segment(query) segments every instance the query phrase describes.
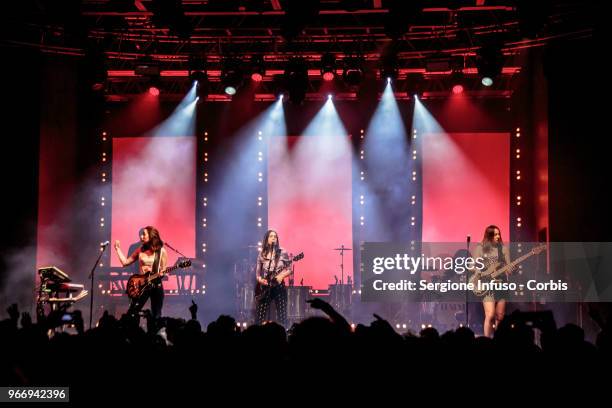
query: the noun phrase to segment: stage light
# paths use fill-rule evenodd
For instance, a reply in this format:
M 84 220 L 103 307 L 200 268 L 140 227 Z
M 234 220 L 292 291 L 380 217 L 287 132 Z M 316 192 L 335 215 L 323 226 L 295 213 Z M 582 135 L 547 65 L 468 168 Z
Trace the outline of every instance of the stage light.
M 208 77 L 206 73 L 201 71 L 195 71 L 190 73 L 190 77 L 193 82 L 195 82 L 197 98 L 200 98 L 203 102 L 207 97 L 209 92 L 208 83 Z
M 493 81 L 491 77 L 486 76 L 484 77 L 483 77 L 481 81 L 482 85 L 489 87 L 490 86 L 493 84 Z
M 399 60 L 397 56 L 397 51 L 393 48 L 389 48 L 385 54 L 381 55 L 380 62 L 380 78 L 386 78 L 386 85 L 390 84 L 391 82 L 397 79 L 398 72 Z
M 306 63 L 303 58 L 292 58 L 288 63 L 284 74 L 284 78 L 291 102 L 298 105 L 302 103 L 305 98 L 308 85 L 308 71 Z
M 265 74 L 265 69 L 263 56 L 258 56 L 254 55 L 251 59 L 251 79 L 255 82 L 261 82 Z
M 330 53 L 324 53 L 321 58 L 321 73 L 325 81 L 332 81 L 335 76 L 335 67 L 336 63 L 334 55 Z
M 503 54 L 500 45 L 496 44 L 489 44 L 480 48 L 477 53 L 476 62 L 478 73 L 480 76 L 482 85 L 487 86 L 487 87 L 492 85 L 495 78 L 501 74 L 503 66 Z
M 160 92 L 159 88 L 158 88 L 155 86 L 150 86 L 148 90 L 148 93 L 152 96 L 156 97 L 159 96 Z
M 328 100 L 332 100 L 332 94 L 328 94 Z
M 361 83 L 363 76 L 363 58 L 345 58 L 344 61 L 343 79 L 346 84 L 350 86 L 357 86 Z
M 227 95 L 235 95 L 237 91 L 243 83 L 244 75 L 242 68 L 242 63 L 240 60 L 232 58 L 228 58 L 223 61 L 222 65 L 221 80 L 224 91 Z
M 208 95 L 208 76 L 206 72 L 206 62 L 204 58 L 198 55 L 190 55 L 189 57 L 188 64 L 189 76 L 192 82 L 196 82 L 196 95 L 201 101 L 205 100 Z
M 84 63 L 87 80 L 91 87 L 92 91 L 97 92 L 101 92 L 105 90 L 107 81 L 106 54 L 105 56 L 104 50 L 99 47 L 91 44 L 90 46 L 86 47 Z
M 464 89 L 462 85 L 458 84 L 459 85 L 454 85 L 452 89 L 453 94 L 458 95 L 463 93 Z

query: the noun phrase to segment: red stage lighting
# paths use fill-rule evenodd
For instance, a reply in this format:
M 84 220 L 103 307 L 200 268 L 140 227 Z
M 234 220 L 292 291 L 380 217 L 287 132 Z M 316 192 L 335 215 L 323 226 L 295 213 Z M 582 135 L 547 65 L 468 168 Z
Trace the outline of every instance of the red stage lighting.
M 334 73 L 330 71 L 323 73 L 323 79 L 326 81 L 332 81 L 334 78 Z
M 335 57 L 332 53 L 327 53 L 322 55 L 321 60 L 321 72 L 322 76 L 325 81 L 332 81 L 335 76 L 335 70 L 336 64 Z
M 261 73 L 255 72 L 251 74 L 251 79 L 256 82 L 261 82 L 263 79 L 263 77 Z
M 156 86 L 151 86 L 148 91 L 150 95 L 155 96 L 159 96 L 160 92 L 159 88 L 155 87 Z
M 463 86 L 458 84 L 459 85 L 454 85 L 452 89 L 452 92 L 457 95 L 462 94 L 464 90 L 464 88 Z

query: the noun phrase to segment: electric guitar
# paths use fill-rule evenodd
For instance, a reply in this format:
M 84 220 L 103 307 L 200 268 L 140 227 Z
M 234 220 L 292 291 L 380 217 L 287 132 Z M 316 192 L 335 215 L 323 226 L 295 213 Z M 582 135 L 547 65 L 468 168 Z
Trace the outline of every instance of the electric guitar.
M 290 261 L 286 262 L 284 267 L 277 270 L 271 271 L 264 277 L 268 283 L 267 285 L 263 285 L 258 282 L 256 286 L 254 295 L 256 300 L 259 301 L 264 298 L 268 296 L 271 289 L 276 286 L 281 285 L 276 280 L 276 276 L 286 269 L 291 266 L 292 263 L 300 260 L 304 258 L 304 254 L 303 252 L 293 257 Z
M 525 260 L 532 256 L 540 253 L 546 249 L 546 244 L 535 247 L 530 251 L 511 262 L 498 269 L 497 269 L 501 263 L 497 262 L 492 263 L 482 270 L 476 270 L 469 279 L 469 283 L 473 283 L 474 287 L 473 291 L 476 296 L 484 296 L 490 291 L 485 289 L 479 289 L 479 282 L 484 281 L 490 282 L 496 280 L 496 278 L 506 273 Z
M 146 290 L 152 287 L 153 281 L 179 268 L 187 268 L 193 263 L 188 259 L 179 262 L 179 263 L 173 266 L 165 268 L 164 270 L 157 273 L 137 274 L 132 275 L 129 279 L 126 286 L 126 291 L 130 299 L 134 300 L 140 298 Z

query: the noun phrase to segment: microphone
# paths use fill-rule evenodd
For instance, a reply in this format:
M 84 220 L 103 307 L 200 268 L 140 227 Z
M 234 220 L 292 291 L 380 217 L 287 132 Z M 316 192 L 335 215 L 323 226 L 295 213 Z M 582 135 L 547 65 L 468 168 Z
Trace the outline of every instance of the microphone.
M 104 248 L 110 244 L 110 241 L 106 240 L 108 241 L 104 241 L 106 242 L 100 244 L 100 246 Z
M 338 279 L 336 275 L 334 275 L 335 280 L 335 284 L 338 284 Z

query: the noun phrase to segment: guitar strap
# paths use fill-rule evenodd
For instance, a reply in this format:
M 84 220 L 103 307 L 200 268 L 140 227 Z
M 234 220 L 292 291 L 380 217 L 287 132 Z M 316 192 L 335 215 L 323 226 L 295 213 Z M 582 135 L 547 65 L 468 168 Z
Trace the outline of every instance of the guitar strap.
M 506 260 L 505 256 L 503 252 L 503 245 L 499 244 L 501 245 L 497 245 L 498 255 L 498 261 L 501 266 L 506 265 Z
M 152 274 L 158 273 L 159 271 L 160 258 L 161 248 L 156 251 L 155 250 L 155 255 L 154 262 L 152 268 Z M 158 282 L 158 279 L 156 279 L 152 282 Z
M 157 249 L 159 250 L 155 251 L 155 255 L 154 262 L 152 267 L 152 271 L 154 274 L 158 272 L 159 270 L 160 257 L 161 249 Z

